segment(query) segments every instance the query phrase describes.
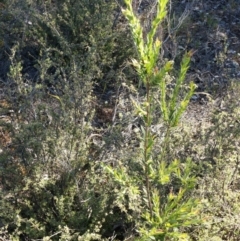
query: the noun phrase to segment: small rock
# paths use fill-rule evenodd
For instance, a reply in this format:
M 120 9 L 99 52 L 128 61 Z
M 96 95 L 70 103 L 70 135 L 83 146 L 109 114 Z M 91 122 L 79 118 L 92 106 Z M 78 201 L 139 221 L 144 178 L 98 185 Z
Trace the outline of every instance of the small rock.
M 229 50 L 228 49 L 227 54 L 236 54 L 236 51 L 234 50 Z
M 234 60 L 233 59 L 232 63 L 235 68 L 238 68 L 239 66 L 238 62 Z
M 191 98 L 192 101 L 197 101 L 199 98 L 199 96 L 197 95 L 193 95 Z

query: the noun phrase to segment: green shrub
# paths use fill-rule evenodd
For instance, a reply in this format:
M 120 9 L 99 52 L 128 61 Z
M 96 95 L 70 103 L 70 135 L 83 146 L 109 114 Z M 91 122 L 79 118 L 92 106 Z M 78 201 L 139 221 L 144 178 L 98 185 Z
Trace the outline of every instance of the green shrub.
M 179 102 L 180 93 L 192 53 L 187 53 L 183 58 L 181 69 L 174 88 L 170 97 L 167 97 L 166 80 L 166 75 L 173 69 L 173 61 L 168 61 L 158 70 L 157 62 L 162 43 L 155 36 L 158 26 L 164 18 L 167 12 L 166 8 L 168 1 L 158 1 L 157 13 L 152 22 L 151 28 L 146 36 L 146 41 L 144 40 L 142 27 L 139 20 L 135 15 L 132 8 L 132 0 L 125 0 L 126 8 L 123 12 L 129 22 L 132 32 L 134 41 L 138 55 L 138 60 L 134 59 L 132 61 L 146 90 L 144 101 L 139 103 L 132 99 L 137 115 L 142 118 L 142 122 L 140 139 L 140 145 L 137 151 L 139 153 L 138 158 L 134 158 L 127 165 L 123 162 L 119 163 L 116 167 L 105 166 L 105 170 L 110 174 L 119 186 L 116 203 L 122 211 L 127 214 L 130 221 L 134 220 L 139 237 L 135 240 L 166 240 L 166 238 L 174 238 L 186 240 L 188 235 L 184 233 L 182 228 L 197 224 L 200 220 L 195 216 L 199 211 L 199 200 L 189 197 L 189 192 L 193 189 L 196 180 L 192 173 L 192 162 L 189 158 L 185 163 L 175 160 L 169 163 L 166 159 L 167 143 L 171 142 L 170 138 L 169 140 L 171 129 L 177 126 L 183 113 L 186 109 L 195 88 L 194 84 L 190 83 L 189 89 L 183 100 Z M 156 104 L 160 106 L 163 120 L 166 126 L 164 138 L 162 144 L 162 153 L 158 156 L 154 155 L 154 149 L 159 147 L 153 145 L 157 136 L 151 131 Z M 154 99 L 154 88 L 159 88 L 160 94 L 160 100 L 156 102 Z

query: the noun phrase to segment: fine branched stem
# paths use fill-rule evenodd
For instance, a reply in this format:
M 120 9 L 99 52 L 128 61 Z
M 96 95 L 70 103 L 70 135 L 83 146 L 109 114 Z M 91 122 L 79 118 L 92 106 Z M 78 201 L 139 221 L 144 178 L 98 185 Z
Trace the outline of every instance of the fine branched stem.
M 149 178 L 149 164 L 148 166 L 149 154 L 150 150 L 149 149 L 149 139 L 150 135 L 149 130 L 151 122 L 151 113 L 150 92 L 150 88 L 149 79 L 147 79 L 146 84 L 146 96 L 147 100 L 146 113 L 145 128 L 144 147 L 144 158 L 145 170 L 146 188 L 147 192 L 148 204 L 151 218 L 152 216 L 152 210 L 151 193 L 151 188 Z
M 168 125 L 165 133 L 164 140 L 162 146 L 162 150 L 160 162 L 161 160 L 161 162 L 167 159 L 166 157 L 168 148 L 167 146 L 170 140 L 170 132 L 171 130 L 169 125 Z

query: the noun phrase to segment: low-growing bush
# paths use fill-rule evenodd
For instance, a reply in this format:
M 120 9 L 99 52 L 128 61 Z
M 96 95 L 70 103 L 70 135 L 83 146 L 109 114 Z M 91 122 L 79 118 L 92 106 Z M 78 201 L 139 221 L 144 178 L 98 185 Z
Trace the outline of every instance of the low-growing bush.
M 0 109 L 5 118 L 1 123 L 1 128 L 9 134 L 9 142 L 1 148 L 0 158 L 1 164 L 1 183 L 3 191 L 2 212 L 1 220 L 4 227 L 3 234 L 7 230 L 12 240 L 42 239 L 59 240 L 73 239 L 78 237 L 84 240 L 94 238 L 101 239 L 101 226 L 108 209 L 108 187 L 99 184 L 107 182 L 96 166 L 91 150 L 92 135 L 96 125 L 95 110 L 98 101 L 94 96 L 94 89 L 110 88 L 113 83 L 118 81 L 118 75 L 114 76 L 115 65 L 121 66 L 124 60 L 124 53 L 117 55 L 123 46 L 130 43 L 124 41 L 120 47 L 118 37 L 122 35 L 123 31 L 115 32 L 113 28 L 114 15 L 118 8 L 115 1 L 57 1 L 9 1 L 1 17 L 9 16 L 9 21 L 4 22 L 5 29 L 9 28 L 10 37 L 3 35 L 5 43 L 3 53 L 8 50 L 6 66 L 7 74 L 2 77 L 3 98 L 7 105 Z M 106 225 L 110 227 L 109 221 L 105 221 Z

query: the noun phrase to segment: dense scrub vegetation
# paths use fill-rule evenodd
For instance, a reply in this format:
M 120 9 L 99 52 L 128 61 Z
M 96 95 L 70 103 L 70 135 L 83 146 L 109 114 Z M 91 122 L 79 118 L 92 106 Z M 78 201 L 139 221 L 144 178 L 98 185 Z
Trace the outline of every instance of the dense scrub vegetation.
M 199 83 L 199 78 L 186 74 L 199 64 L 197 51 L 201 43 L 194 42 L 189 33 L 189 21 L 194 25 L 194 19 L 184 14 L 178 1 L 162 1 L 68 0 L 9 0 L 0 2 L 0 194 L 0 240 L 191 240 L 239 240 L 240 232 L 239 180 L 240 130 L 239 83 L 235 77 L 229 78 L 228 82 L 217 86 L 213 83 Z M 222 46 L 209 62 L 222 67 L 226 58 L 228 36 L 218 34 L 223 37 Z M 207 27 L 215 27 L 208 16 Z M 182 26 L 175 24 L 179 20 Z

